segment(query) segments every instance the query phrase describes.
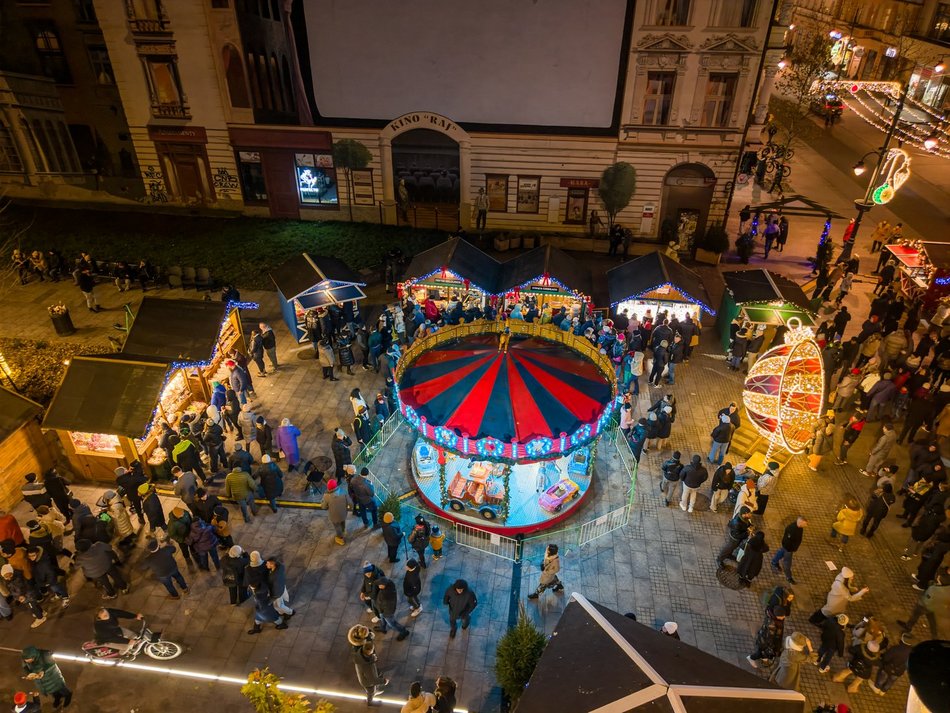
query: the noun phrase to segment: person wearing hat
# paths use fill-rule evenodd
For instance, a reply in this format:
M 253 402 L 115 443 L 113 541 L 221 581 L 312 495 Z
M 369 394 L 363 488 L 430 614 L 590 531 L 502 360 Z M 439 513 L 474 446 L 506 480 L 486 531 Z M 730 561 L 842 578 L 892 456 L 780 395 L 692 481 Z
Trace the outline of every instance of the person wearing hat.
M 256 470 L 254 475 L 256 480 L 260 483 L 260 488 L 272 511 L 276 513 L 278 511 L 277 498 L 283 493 L 283 474 L 279 466 L 275 463 L 270 455 L 266 453 L 262 456 L 260 467 Z
M 403 534 L 398 524 L 394 524 L 394 516 L 392 512 L 385 512 L 383 515 L 382 536 L 387 548 L 387 555 L 389 563 L 396 563 L 400 561 L 398 557 L 398 548 L 403 538 Z
M 346 544 L 345 538 L 346 522 L 348 510 L 346 495 L 340 487 L 337 479 L 330 479 L 327 484 L 327 491 L 323 497 L 322 504 L 324 509 L 328 510 L 328 519 L 333 527 L 335 534 L 334 541 L 341 546 Z
M 146 544 L 146 549 L 148 553 L 142 561 L 141 568 L 150 571 L 159 582 L 166 588 L 170 599 L 179 600 L 180 596 L 175 586 L 175 581 L 182 588 L 182 592 L 187 594 L 189 589 L 186 581 L 180 572 L 175 557 L 175 548 L 170 544 L 161 545 L 157 540 L 151 539 Z
M 212 526 L 195 517 L 191 521 L 186 541 L 188 546 L 194 554 L 198 568 L 205 571 L 210 571 L 209 558 L 214 564 L 216 569 L 220 571 L 220 561 L 218 553 L 218 539 Z
M 845 651 L 846 631 L 845 627 L 849 624 L 849 617 L 844 613 L 827 617 L 821 625 L 821 644 L 818 651 L 817 667 L 820 673 L 827 673 L 830 669 L 830 665 L 835 655 L 844 656 Z
M 366 608 L 366 612 L 373 615 L 373 623 L 378 623 L 379 619 L 379 612 L 373 599 L 375 592 L 375 581 L 384 575 L 383 571 L 372 563 L 368 561 L 364 561 L 362 569 L 362 576 L 358 597 L 362 605 Z
M 719 420 L 717 424 L 711 433 L 712 444 L 707 459 L 709 463 L 718 465 L 722 464 L 726 455 L 735 429 L 729 415 L 720 413 Z
M 300 428 L 292 424 L 290 418 L 283 418 L 275 433 L 275 443 L 276 447 L 282 454 L 288 465 L 288 471 L 295 471 L 300 461 L 298 439 L 301 434 Z
M 897 624 L 905 631 L 910 632 L 914 627 L 920 616 L 925 615 L 933 638 L 946 638 L 950 633 L 950 568 L 942 567 L 934 582 L 923 592 L 906 621 L 898 620 Z
M 407 560 L 406 569 L 403 582 L 403 592 L 410 607 L 410 616 L 414 618 L 421 614 L 423 609 L 419 597 L 422 588 L 421 577 L 421 570 L 418 562 L 411 558 Z
M 779 463 L 775 461 L 770 461 L 767 465 L 767 470 L 756 480 L 757 502 L 757 507 L 753 512 L 757 515 L 764 515 L 766 510 L 769 498 L 775 491 L 779 477 Z
M 229 371 L 229 384 L 237 396 L 242 406 L 247 403 L 250 389 L 250 378 L 248 372 L 233 360 L 227 360 L 225 364 Z
M 24 678 L 33 681 L 41 695 L 53 697 L 53 709 L 68 708 L 72 699 L 72 693 L 67 686 L 61 670 L 55 661 L 51 651 L 33 646 L 28 646 L 22 650 L 21 657 L 22 670 L 25 674 Z
M 841 568 L 832 585 L 826 597 L 826 601 L 819 611 L 824 617 L 831 617 L 845 612 L 848 603 L 859 600 L 865 596 L 871 589 L 866 586 L 860 590 L 853 584 L 854 572 L 847 566 Z
M 8 563 L 0 567 L 0 576 L 6 589 L 14 601 L 24 605 L 29 609 L 34 618 L 30 628 L 36 628 L 44 624 L 47 618 L 40 603 L 40 597 L 32 578 L 27 578 L 22 570 L 16 569 Z M 4 617 L 9 618 L 10 614 Z
M 221 574 L 223 584 L 228 588 L 231 606 L 238 606 L 249 598 L 250 594 L 245 579 L 245 573 L 250 561 L 249 555 L 238 545 L 233 545 L 221 559 Z
M 680 641 L 680 636 L 678 633 L 678 623 L 671 621 L 667 621 L 659 629 L 660 633 Z
M 352 441 L 344 432 L 342 428 L 338 427 L 334 432 L 331 444 L 331 449 L 334 459 L 336 467 L 336 472 L 335 476 L 338 482 L 344 478 L 344 466 L 352 463 L 352 459 L 350 449 L 352 445 Z
M 125 549 L 133 547 L 138 534 L 133 526 L 124 502 L 120 496 L 113 490 L 107 490 L 101 495 L 96 504 L 101 510 L 100 516 L 104 512 L 111 518 L 115 531 L 116 543 L 120 548 Z
M 431 526 L 421 514 L 416 514 L 414 522 L 414 526 L 407 539 L 409 544 L 416 553 L 416 557 L 423 569 L 427 569 L 427 564 L 425 560 L 425 552 L 428 545 L 431 531 Z
M 838 683 L 842 683 L 848 680 L 853 674 L 854 678 L 847 688 L 847 693 L 857 693 L 863 681 L 870 680 L 873 669 L 880 659 L 880 644 L 875 639 L 865 642 L 858 642 L 849 649 L 851 658 L 847 667 L 833 676 L 832 680 Z
M 251 522 L 251 514 L 256 515 L 258 509 L 255 499 L 257 484 L 248 472 L 235 465 L 225 479 L 225 497 L 233 500 L 239 505 L 245 523 Z
M 154 537 L 156 530 L 160 529 L 164 532 L 167 532 L 167 524 L 162 504 L 152 483 L 143 483 L 138 487 L 137 491 L 142 502 L 142 510 L 148 522 L 149 528 L 149 535 Z
M 14 694 L 13 701 L 13 713 L 42 713 L 42 705 L 40 699 L 39 694 L 28 695 L 26 692 L 18 691 Z
M 901 635 L 899 643 L 888 647 L 881 656 L 877 675 L 875 680 L 868 680 L 869 688 L 877 695 L 884 696 L 898 679 L 906 672 L 910 655 L 915 641 L 911 635 L 906 632 Z
M 800 683 L 801 664 L 813 658 L 812 645 L 809 639 L 799 632 L 795 632 L 785 638 L 783 650 L 777 667 L 773 670 L 769 678 L 779 686 L 791 690 L 798 690 Z

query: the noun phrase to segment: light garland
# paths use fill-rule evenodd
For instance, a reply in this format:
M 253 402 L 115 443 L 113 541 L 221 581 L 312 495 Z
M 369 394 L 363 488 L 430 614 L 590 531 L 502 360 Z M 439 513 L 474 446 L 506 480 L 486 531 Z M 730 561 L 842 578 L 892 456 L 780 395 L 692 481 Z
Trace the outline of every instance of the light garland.
M 635 294 L 630 295 L 624 298 L 611 303 L 611 308 L 621 303 L 633 300 L 644 300 L 644 296 L 656 291 L 675 289 L 688 302 L 699 307 L 710 315 L 715 316 L 717 312 L 704 303 L 691 297 L 679 287 L 669 282 L 666 282 Z M 654 299 L 654 301 L 663 302 L 678 302 L 681 300 L 662 300 Z
M 911 160 L 909 155 L 903 149 L 891 148 L 883 160 L 879 174 L 884 174 L 883 183 L 872 192 L 872 200 L 877 204 L 882 205 L 888 203 L 911 175 L 910 166 Z
M 893 120 L 893 112 L 888 112 L 888 108 L 874 96 L 870 94 L 866 95 L 875 101 L 878 108 L 871 106 L 861 93 L 854 93 L 853 98 L 870 116 L 857 109 L 855 104 L 843 101 L 844 105 L 856 115 L 882 132 L 887 133 Z M 925 124 L 928 130 L 918 129 L 915 125 L 912 132 L 905 129 L 900 122 L 894 127 L 894 132 L 902 142 L 909 143 L 926 152 L 946 158 L 950 158 L 950 151 L 947 147 L 946 135 L 941 132 L 937 138 L 938 142 L 933 148 L 929 149 L 924 145 L 924 139 L 932 137 L 930 132 L 933 128 L 933 124 L 929 123 Z M 927 112 L 938 126 L 944 119 L 928 111 Z M 922 107 L 919 102 L 911 101 L 916 105 Z

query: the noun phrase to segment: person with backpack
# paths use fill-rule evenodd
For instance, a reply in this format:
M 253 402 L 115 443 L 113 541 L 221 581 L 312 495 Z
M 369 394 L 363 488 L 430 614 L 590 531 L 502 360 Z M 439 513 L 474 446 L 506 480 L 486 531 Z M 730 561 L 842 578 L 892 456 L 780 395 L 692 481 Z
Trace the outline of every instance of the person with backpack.
M 408 538 L 408 543 L 416 553 L 418 562 L 423 569 L 427 568 L 425 557 L 425 552 L 428 545 L 431 531 L 431 527 L 421 514 L 415 516 L 415 524 Z
M 681 461 L 681 455 L 680 451 L 674 451 L 671 458 L 664 462 L 661 467 L 662 475 L 660 485 L 660 491 L 664 498 L 666 507 L 669 507 L 671 502 L 675 502 L 680 499 L 682 484 L 681 475 L 684 467 Z
M 210 572 L 209 555 L 217 571 L 222 568 L 217 550 L 218 540 L 213 527 L 198 518 L 194 518 L 191 523 L 189 533 L 186 539 L 186 543 L 193 550 L 199 569 Z

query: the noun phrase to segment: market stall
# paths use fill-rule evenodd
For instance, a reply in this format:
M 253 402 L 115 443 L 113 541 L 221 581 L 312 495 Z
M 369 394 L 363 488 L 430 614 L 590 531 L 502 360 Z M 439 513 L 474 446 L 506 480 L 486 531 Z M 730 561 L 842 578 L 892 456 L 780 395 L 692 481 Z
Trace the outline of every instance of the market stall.
M 791 317 L 799 320 L 802 326 L 814 326 L 816 317 L 811 310 L 807 296 L 796 283 L 776 273 L 760 268 L 724 272 L 723 277 L 726 285 L 718 315 L 717 323 L 723 348 L 728 349 L 731 340 L 730 325 L 737 320 L 744 324 L 750 324 L 765 332 L 764 344 L 771 345 L 778 330 L 786 325 Z
M 613 268 L 607 272 L 608 290 L 612 314 L 616 315 L 626 310 L 628 316 L 637 315 L 641 320 L 648 311 L 655 318 L 659 312 L 666 312 L 669 317 L 675 316 L 681 321 L 688 315 L 698 323 L 704 312 L 714 317 L 717 312 L 708 306 L 710 301 L 700 276 L 659 251 L 654 251 Z
M 41 474 L 51 467 L 55 459 L 48 443 L 41 432 L 37 417 L 43 410 L 42 406 L 12 391 L 0 387 L 0 463 L 4 464 L 0 480 L 0 510 L 10 510 L 21 498 L 21 487 L 23 483 L 23 476 L 30 472 Z
M 905 296 L 923 299 L 925 309 L 932 309 L 943 298 L 950 294 L 950 244 L 941 242 L 909 241 L 886 245 L 882 248 L 896 259 L 899 270 L 900 290 Z
M 114 483 L 114 468 L 128 465 L 135 459 L 147 463 L 145 442 L 156 416 L 166 413 L 182 395 L 173 387 L 168 363 L 116 354 L 105 356 L 80 356 L 72 359 L 48 409 L 42 424 L 43 428 L 55 430 L 76 473 L 87 479 Z
M 499 293 L 497 288 L 501 266 L 496 260 L 463 239 L 456 237 L 418 254 L 413 258 L 405 272 L 405 280 L 398 285 L 398 295 L 408 294 L 420 304 L 431 297 L 442 310 L 451 298 L 460 299 L 464 305 L 475 303 L 479 307 L 484 307 L 490 297 Z
M 555 311 L 564 306 L 569 313 L 579 314 L 590 302 L 592 283 L 589 267 L 555 247 L 546 245 L 531 250 L 500 265 L 500 275 L 496 287 L 499 295 L 505 295 L 508 301 L 535 302 L 539 309 L 546 303 Z
M 308 312 L 331 306 L 352 302 L 358 315 L 358 301 L 366 298 L 362 288 L 366 285 L 342 260 L 325 256 L 311 256 L 306 252 L 281 264 L 270 276 L 277 289 L 284 321 L 299 343 L 307 342 L 309 338 L 306 322 Z

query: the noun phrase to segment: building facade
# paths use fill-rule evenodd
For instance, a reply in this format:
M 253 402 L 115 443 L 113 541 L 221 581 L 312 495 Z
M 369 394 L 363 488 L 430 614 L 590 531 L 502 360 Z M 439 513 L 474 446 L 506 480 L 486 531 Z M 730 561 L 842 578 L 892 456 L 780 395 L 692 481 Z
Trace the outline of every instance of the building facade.
M 140 190 L 127 200 L 158 206 L 192 206 L 249 215 L 312 220 L 334 219 L 469 228 L 477 222 L 476 204 L 487 200 L 487 227 L 582 234 L 607 222 L 597 191 L 602 170 L 616 161 L 628 161 L 637 171 L 636 192 L 618 220 L 643 238 L 685 239 L 724 217 L 752 111 L 767 99 L 767 43 L 778 0 L 548 0 L 540 4 L 492 0 L 434 12 L 430 3 L 380 4 L 361 0 L 93 0 L 94 8 L 128 130 Z M 365 150 L 341 151 L 341 140 L 360 143 Z

